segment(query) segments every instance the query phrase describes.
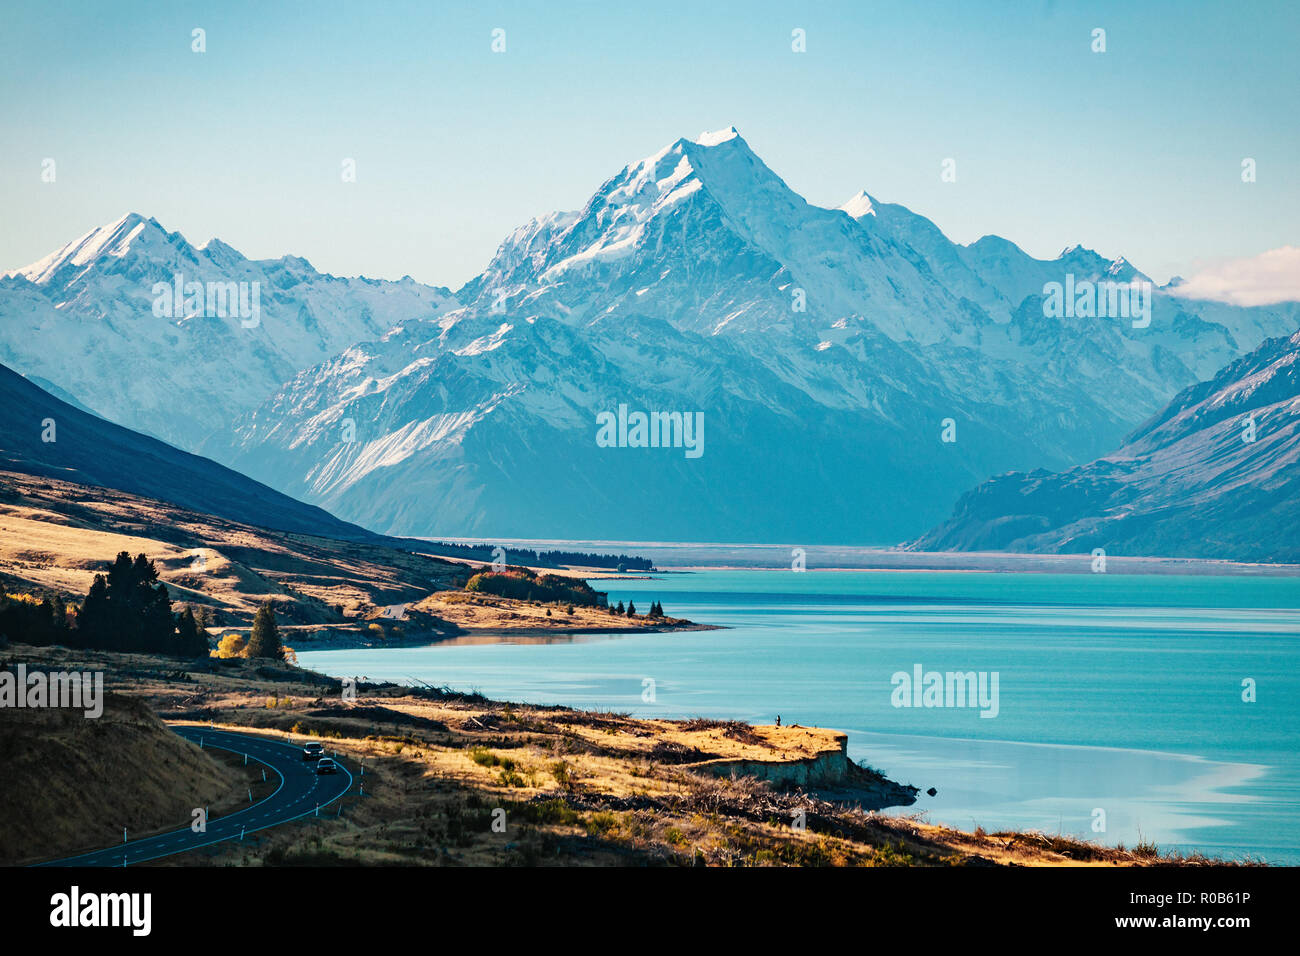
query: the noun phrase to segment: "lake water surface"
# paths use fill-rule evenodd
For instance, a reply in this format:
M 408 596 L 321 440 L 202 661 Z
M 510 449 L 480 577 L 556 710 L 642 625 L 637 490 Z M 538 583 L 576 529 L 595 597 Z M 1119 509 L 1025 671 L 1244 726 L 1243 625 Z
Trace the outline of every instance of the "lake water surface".
M 1300 853 L 1300 578 L 836 571 L 708 570 L 593 583 L 616 601 L 634 600 L 642 613 L 657 599 L 668 613 L 726 629 L 622 636 L 566 637 L 539 643 L 512 642 L 302 653 L 302 664 L 327 673 L 403 681 L 416 678 L 505 700 L 609 709 L 641 716 L 729 718 L 833 727 L 848 732 L 850 755 L 903 782 L 938 790 L 915 805 L 929 820 L 961 827 L 1036 829 L 1131 846 L 1144 838 L 1167 848 L 1298 864 Z M 979 706 L 900 707 L 893 675 L 911 674 L 973 672 L 997 679 L 997 716 L 982 717 Z M 1244 702 L 1245 682 L 1253 682 L 1255 701 Z

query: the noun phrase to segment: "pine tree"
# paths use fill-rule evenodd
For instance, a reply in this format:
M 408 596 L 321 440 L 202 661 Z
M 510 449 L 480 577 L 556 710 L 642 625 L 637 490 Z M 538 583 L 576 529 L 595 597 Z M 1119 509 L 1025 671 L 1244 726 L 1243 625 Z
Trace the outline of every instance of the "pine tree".
M 51 599 L 53 619 L 53 626 L 56 632 L 60 635 L 65 635 L 68 629 L 67 606 L 66 602 L 62 594 L 55 592 Z
M 96 575 L 78 618 L 79 642 L 82 646 L 106 650 L 176 653 L 176 625 L 166 587 L 159 581 L 156 566 L 141 553 L 133 560 L 127 552 L 119 552 L 106 574 Z
M 177 653 L 185 657 L 201 657 L 208 656 L 209 650 L 206 634 L 199 629 L 195 616 L 191 608 L 187 606 L 177 617 L 176 623 L 177 631 Z
M 625 610 L 623 602 L 620 600 L 617 605 L 615 613 L 621 615 L 625 614 Z
M 271 658 L 279 660 L 283 659 L 284 653 L 272 606 L 269 601 L 262 605 L 256 613 L 248 645 L 247 656 L 251 658 Z
M 627 616 L 631 617 L 636 615 L 636 611 L 634 602 L 629 601 L 627 612 Z
M 78 616 L 79 644 L 84 647 L 93 648 L 111 648 L 111 626 L 107 579 L 104 574 L 96 574 Z

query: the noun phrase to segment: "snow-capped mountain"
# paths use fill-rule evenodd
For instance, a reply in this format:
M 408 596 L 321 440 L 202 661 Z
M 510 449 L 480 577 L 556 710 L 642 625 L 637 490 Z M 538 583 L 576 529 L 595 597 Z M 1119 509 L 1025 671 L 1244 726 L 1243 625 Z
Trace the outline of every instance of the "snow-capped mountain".
M 327 359 L 357 341 L 378 336 L 403 319 L 440 313 L 455 304 L 450 292 L 405 280 L 394 282 L 339 278 L 316 272 L 304 258 L 252 261 L 217 239 L 197 248 L 152 220 L 133 214 L 90 232 L 39 261 L 0 278 L 0 360 L 64 398 L 126 426 L 150 433 L 192 451 L 214 430 L 227 429 L 238 415 L 258 405 L 296 372 Z M 201 293 L 187 294 L 189 284 L 202 284 Z
M 1160 555 L 1300 563 L 1300 331 L 1267 341 L 1208 380 L 1187 388 L 1133 433 L 1117 452 L 1062 473 L 1012 473 L 991 479 L 962 497 L 952 518 L 914 543 L 919 549 L 1089 552 L 1098 547 L 1113 555 Z
M 1130 264 L 1074 247 L 1054 260 L 1037 260 L 996 236 L 958 246 L 924 217 L 861 192 L 835 210 L 808 204 L 761 161 L 733 128 L 672 144 L 620 170 L 580 210 L 539 216 L 508 236 L 484 271 L 454 295 L 420 286 L 310 276 L 293 285 L 300 259 L 251 264 L 274 290 L 286 282 L 316 322 L 273 322 L 264 297 L 261 348 L 203 369 L 199 409 L 171 400 L 109 402 L 122 378 L 156 390 L 196 348 L 181 339 L 189 320 L 155 321 L 153 339 L 112 338 L 113 366 L 61 369 L 61 360 L 28 347 L 28 310 L 72 328 L 74 355 L 101 345 L 83 329 L 127 323 L 114 312 L 116 275 L 150 261 L 148 281 L 166 276 L 176 260 L 97 240 L 89 259 L 72 247 L 0 284 L 0 357 L 112 417 L 141 426 L 377 531 L 417 535 L 887 543 L 913 537 L 946 516 L 961 491 L 1007 469 L 1065 468 L 1102 455 L 1179 390 L 1211 374 L 1264 339 L 1300 326 L 1296 304 L 1248 309 L 1176 299 L 1151 290 L 1149 325 L 1044 306 L 1047 283 L 1082 289 L 1095 280 L 1145 281 Z M 667 448 L 604 447 L 598 421 L 622 407 L 631 413 L 674 412 L 704 428 L 702 454 Z M 225 340 L 246 330 L 229 321 L 206 347 L 221 358 Z M 236 382 L 247 366 L 257 371 L 254 382 Z
M 925 218 L 861 193 L 836 210 L 809 205 L 762 162 L 733 128 L 671 145 L 619 171 L 579 211 L 540 216 L 509 235 L 483 273 L 456 292 L 464 307 L 433 320 L 416 321 L 301 374 L 235 427 L 233 443 L 207 451 L 268 481 L 297 480 L 280 487 L 378 530 L 413 534 L 650 537 L 689 539 L 889 542 L 912 536 L 944 516 L 965 486 L 1009 468 L 1064 467 L 1102 454 L 1179 389 L 1211 373 L 1264 338 L 1300 324 L 1295 306 L 1247 310 L 1178 301 L 1153 290 L 1152 323 L 1138 329 L 1127 319 L 1047 318 L 1042 301 L 1044 282 L 1145 279 L 1131 265 L 1076 248 L 1051 261 L 1037 261 L 1003 239 L 956 246 Z M 635 410 L 701 412 L 707 448 L 697 459 L 667 449 L 599 447 L 596 417 L 621 405 Z

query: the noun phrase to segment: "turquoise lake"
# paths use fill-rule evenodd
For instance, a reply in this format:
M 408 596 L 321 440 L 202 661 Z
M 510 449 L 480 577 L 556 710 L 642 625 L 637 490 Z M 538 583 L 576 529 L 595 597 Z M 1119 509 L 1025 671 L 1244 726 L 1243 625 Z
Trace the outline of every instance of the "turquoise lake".
M 723 627 L 718 630 L 558 638 L 548 640 L 302 653 L 302 664 L 333 675 L 407 681 L 415 678 L 504 700 L 614 710 L 639 716 L 728 718 L 832 727 L 849 733 L 849 755 L 924 791 L 909 812 L 965 829 L 1037 829 L 1110 843 L 1153 841 L 1163 848 L 1300 865 L 1300 579 L 1284 577 L 924 572 L 710 570 L 661 574 L 647 580 L 593 581 L 613 602 L 634 600 L 642 613 L 657 599 L 669 614 Z M 921 670 L 997 676 L 997 716 L 982 717 L 979 706 L 900 707 L 893 675 L 912 673 Z

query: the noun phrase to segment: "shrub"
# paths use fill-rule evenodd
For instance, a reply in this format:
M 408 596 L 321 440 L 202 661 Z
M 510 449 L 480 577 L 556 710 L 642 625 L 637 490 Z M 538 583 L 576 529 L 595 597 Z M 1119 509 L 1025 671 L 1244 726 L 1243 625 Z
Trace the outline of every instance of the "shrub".
M 240 634 L 232 632 L 222 636 L 216 650 L 211 652 L 211 656 L 224 659 L 246 657 L 246 639 Z
M 564 790 L 572 790 L 575 784 L 569 765 L 564 761 L 559 761 L 551 765 L 550 770 L 557 784 Z
M 524 780 L 521 775 L 509 768 L 503 768 L 500 772 L 499 779 L 502 785 L 512 787 L 523 787 L 526 785 Z
M 531 803 L 526 803 L 518 807 L 517 811 L 524 820 L 536 824 L 560 824 L 571 825 L 577 823 L 580 818 L 579 814 L 562 799 L 555 798 L 548 800 Z
M 599 811 L 592 814 L 587 823 L 588 833 L 594 835 L 602 835 L 619 827 L 619 819 L 614 813 L 607 811 Z
M 509 758 L 504 758 L 484 747 L 477 746 L 469 748 L 468 755 L 476 764 L 486 767 L 499 767 L 508 772 L 514 770 L 516 766 L 515 761 Z

